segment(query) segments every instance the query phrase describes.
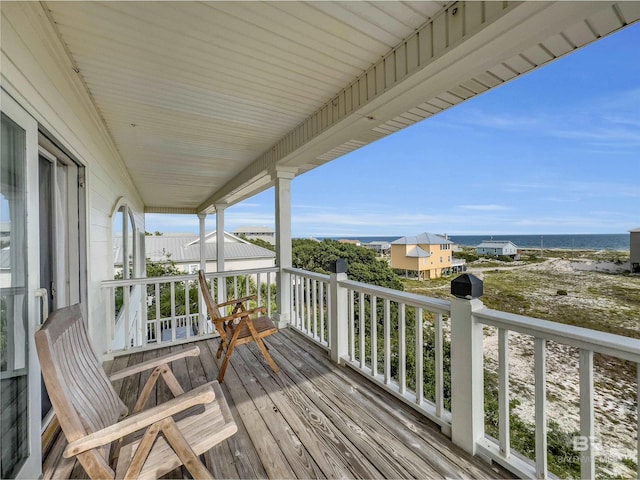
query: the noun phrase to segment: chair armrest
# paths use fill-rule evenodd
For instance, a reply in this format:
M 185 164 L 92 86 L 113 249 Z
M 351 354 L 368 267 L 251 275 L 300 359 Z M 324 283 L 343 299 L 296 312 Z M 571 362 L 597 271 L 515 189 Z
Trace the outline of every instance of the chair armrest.
M 239 318 L 247 317 L 251 315 L 261 313 L 265 313 L 267 309 L 266 306 L 261 306 L 253 309 L 235 313 L 224 317 L 221 317 L 220 320 L 225 322 Z
M 70 458 L 91 449 L 105 445 L 149 426 L 163 419 L 181 412 L 197 405 L 209 403 L 215 400 L 215 393 L 211 384 L 205 384 L 162 404 L 126 418 L 121 421 L 69 443 L 63 454 L 64 458 Z
M 198 356 L 200 352 L 198 345 L 178 352 L 175 352 L 131 366 L 118 371 L 109 376 L 110 381 L 115 381 L 126 377 L 135 374 L 157 367 L 188 356 Z
M 218 303 L 217 306 L 220 307 L 227 306 L 245 302 L 251 300 L 257 300 L 257 295 L 253 295 L 245 297 L 244 297 L 227 301 L 228 302 Z

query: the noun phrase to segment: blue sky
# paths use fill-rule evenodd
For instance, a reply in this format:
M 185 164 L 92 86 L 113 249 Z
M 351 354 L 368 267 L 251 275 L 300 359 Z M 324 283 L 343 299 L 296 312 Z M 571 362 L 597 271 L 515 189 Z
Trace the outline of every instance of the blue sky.
M 544 67 L 302 175 L 292 181 L 292 224 L 294 237 L 405 236 L 423 232 L 491 235 L 496 234 L 623 233 L 640 225 L 640 24 L 636 24 Z M 275 226 L 273 188 L 226 210 L 225 229 L 229 231 L 243 225 Z M 147 230 L 198 232 L 198 221 L 196 216 L 146 215 Z M 207 230 L 215 229 L 215 214 L 207 217 Z

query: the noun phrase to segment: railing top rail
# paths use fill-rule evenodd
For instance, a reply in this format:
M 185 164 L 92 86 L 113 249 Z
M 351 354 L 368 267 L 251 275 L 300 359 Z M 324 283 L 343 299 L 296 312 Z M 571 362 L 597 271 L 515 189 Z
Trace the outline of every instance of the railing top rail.
M 279 268 L 276 266 L 271 267 L 259 268 L 252 269 L 234 270 L 220 272 L 209 272 L 205 273 L 205 277 L 209 278 L 213 278 L 229 276 L 244 275 L 248 275 L 261 273 L 272 272 L 278 272 Z M 197 273 L 195 276 L 197 277 Z
M 193 281 L 198 279 L 197 274 L 185 274 L 183 275 L 176 275 L 152 277 L 143 277 L 131 279 L 107 280 L 101 282 L 101 288 L 107 288 L 137 285 L 144 285 L 158 283 L 163 283 L 187 281 Z M 260 273 L 275 272 L 279 271 L 278 267 L 263 268 L 240 270 L 233 270 L 221 272 L 209 272 L 205 273 L 205 278 L 215 278 L 245 275 L 254 275 Z
M 474 319 L 483 324 L 521 333 L 567 345 L 640 363 L 640 340 L 620 335 L 540 319 L 484 308 L 473 313 Z
M 318 280 L 320 281 L 327 282 L 331 279 L 329 275 L 312 272 L 301 269 L 295 268 L 285 268 L 284 271 L 288 273 L 297 275 L 312 279 Z
M 445 314 L 449 314 L 451 309 L 451 302 L 446 300 L 432 298 L 421 295 L 395 290 L 387 288 L 349 280 L 338 282 L 342 287 L 367 294 L 374 295 L 380 298 L 387 299 L 415 307 L 424 308 L 430 311 Z

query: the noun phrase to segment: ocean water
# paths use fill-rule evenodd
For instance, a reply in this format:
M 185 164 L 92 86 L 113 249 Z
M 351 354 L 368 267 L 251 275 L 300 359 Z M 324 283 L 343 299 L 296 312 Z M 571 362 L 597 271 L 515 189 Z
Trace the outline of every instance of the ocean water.
M 630 235 L 626 234 L 560 234 L 538 235 L 523 235 L 519 234 L 509 235 L 449 235 L 449 239 L 455 243 L 464 246 L 475 246 L 488 239 L 512 241 L 518 248 L 534 248 L 555 249 L 598 250 L 607 250 L 628 251 L 630 247 Z M 392 241 L 401 237 L 393 236 L 382 236 L 378 237 L 368 236 L 356 236 L 352 237 L 339 237 L 359 240 L 363 243 L 368 243 L 374 241 Z

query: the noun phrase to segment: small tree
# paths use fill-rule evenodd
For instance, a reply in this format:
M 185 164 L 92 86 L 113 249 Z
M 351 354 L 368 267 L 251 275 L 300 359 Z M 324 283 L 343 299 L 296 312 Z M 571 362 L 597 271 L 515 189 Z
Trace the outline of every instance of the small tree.
M 275 246 L 266 241 L 261 239 L 256 238 L 254 239 L 247 238 L 246 236 L 242 234 L 239 237 L 253 244 L 271 251 L 275 251 Z
M 147 258 L 146 261 L 146 272 L 148 278 L 157 277 L 175 276 L 184 274 L 171 259 L 167 259 L 167 262 L 154 262 Z M 159 293 L 160 313 L 161 317 L 167 317 L 171 315 L 171 292 L 170 283 L 159 283 Z M 185 282 L 179 282 L 174 285 L 175 297 L 176 315 L 185 315 Z M 198 311 L 198 297 L 197 288 L 190 288 L 189 296 L 190 310 L 192 313 Z M 147 285 L 147 296 L 158 301 L 155 297 L 156 294 L 155 285 Z M 150 304 L 147 317 L 151 318 L 155 317 L 155 304 Z
M 378 260 L 375 253 L 371 250 L 352 244 L 343 243 L 333 240 L 325 240 L 321 242 L 305 239 L 294 239 L 292 245 L 293 267 L 321 273 L 328 274 L 333 263 L 340 258 L 345 259 L 348 265 L 348 272 L 350 279 L 397 290 L 403 290 L 403 286 L 397 275 L 392 271 L 387 262 Z

